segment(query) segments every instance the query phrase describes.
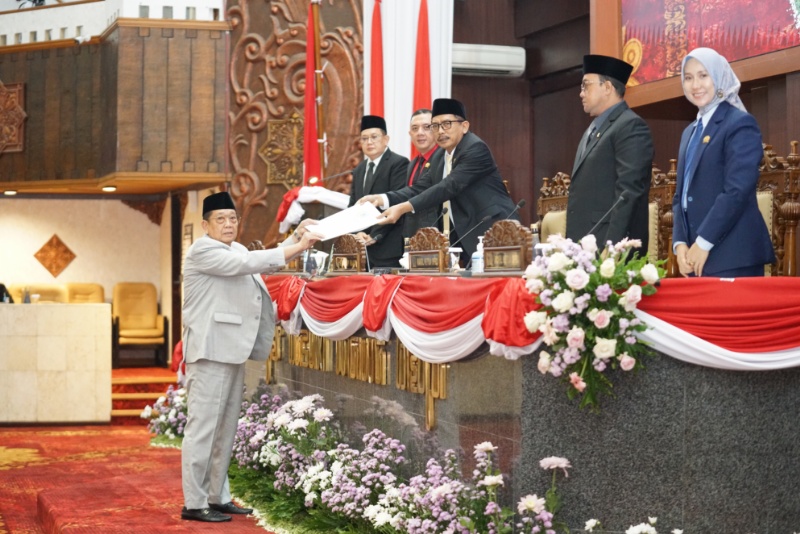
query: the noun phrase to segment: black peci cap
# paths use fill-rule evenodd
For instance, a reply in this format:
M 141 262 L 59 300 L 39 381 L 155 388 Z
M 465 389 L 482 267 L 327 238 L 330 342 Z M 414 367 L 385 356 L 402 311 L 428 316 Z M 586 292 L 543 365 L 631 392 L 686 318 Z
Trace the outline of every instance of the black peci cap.
M 583 74 L 596 74 L 605 76 L 616 79 L 623 84 L 627 84 L 629 78 L 633 70 L 631 65 L 621 60 L 609 56 L 597 55 L 585 55 L 583 59 Z
M 220 193 L 213 194 L 205 198 L 203 202 L 203 215 L 209 212 L 216 210 L 231 209 L 235 210 L 236 208 L 234 203 L 229 193 L 227 192 L 218 192 Z
M 434 99 L 432 113 L 432 117 L 450 114 L 459 116 L 466 120 L 467 119 L 465 107 L 460 101 L 454 99 L 444 98 Z
M 376 128 L 380 129 L 385 132 L 387 131 L 386 123 L 384 118 L 379 116 L 373 115 L 364 115 L 361 120 L 361 131 Z

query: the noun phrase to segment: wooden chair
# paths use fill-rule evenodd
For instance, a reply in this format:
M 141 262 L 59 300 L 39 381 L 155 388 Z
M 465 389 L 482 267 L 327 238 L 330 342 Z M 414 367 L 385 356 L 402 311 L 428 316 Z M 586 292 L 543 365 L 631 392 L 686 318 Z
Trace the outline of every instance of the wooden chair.
M 800 221 L 800 154 L 798 154 L 798 141 L 791 141 L 791 153 L 785 159 L 776 155 L 771 145 L 764 144 L 764 155 L 760 168 L 760 176 L 757 188 L 759 199 L 759 208 L 770 232 L 777 259 L 770 269 L 772 275 L 785 276 L 797 276 L 798 253 L 797 240 L 797 228 Z

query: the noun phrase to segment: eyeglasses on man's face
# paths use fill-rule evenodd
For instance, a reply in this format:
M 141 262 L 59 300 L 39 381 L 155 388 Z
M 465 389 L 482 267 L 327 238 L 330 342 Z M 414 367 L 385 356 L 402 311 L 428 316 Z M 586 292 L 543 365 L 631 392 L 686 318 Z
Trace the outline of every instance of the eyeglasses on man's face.
M 593 84 L 597 84 L 600 85 L 605 82 L 603 82 L 599 80 L 583 80 L 580 85 L 580 89 L 582 93 L 583 92 L 586 91 L 587 87 Z
M 372 135 L 360 137 L 360 141 L 362 144 L 366 144 L 369 142 L 376 143 L 380 138 L 381 140 L 382 135 L 378 134 L 372 134 Z
M 467 122 L 464 120 L 447 120 L 440 123 L 432 123 L 430 126 L 434 132 L 438 132 L 440 128 L 445 131 L 450 130 L 454 123 L 460 123 Z

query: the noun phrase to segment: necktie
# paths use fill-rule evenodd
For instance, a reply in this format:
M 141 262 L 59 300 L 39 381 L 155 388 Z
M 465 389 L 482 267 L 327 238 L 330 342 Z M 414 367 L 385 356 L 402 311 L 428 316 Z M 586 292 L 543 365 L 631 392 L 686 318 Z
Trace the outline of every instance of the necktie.
M 368 164 L 368 169 L 366 174 L 365 177 L 363 185 L 364 193 L 367 193 L 366 189 L 368 184 L 371 180 L 373 176 L 374 170 L 375 165 L 373 161 Z
M 585 143 L 584 143 L 582 152 L 581 156 L 583 157 L 590 142 L 596 131 L 596 127 L 592 124 L 587 135 Z
M 687 198 L 689 186 L 692 178 L 691 167 L 696 153 L 701 141 L 703 128 L 702 122 L 699 118 L 698 120 L 687 147 L 686 154 L 686 159 L 684 167 L 684 177 L 682 191 L 681 204 L 684 210 L 686 210 L 688 206 Z
M 422 155 L 420 155 L 415 159 L 415 164 L 413 168 L 412 175 L 409 181 L 408 185 L 411 186 L 417 179 L 420 175 L 425 164 L 425 161 Z
M 447 214 L 443 218 L 443 230 L 445 236 L 449 236 L 451 219 L 450 201 L 446 200 L 443 204 L 442 209 L 447 209 Z M 450 174 L 452 165 L 452 154 L 445 152 L 445 172 L 444 179 Z

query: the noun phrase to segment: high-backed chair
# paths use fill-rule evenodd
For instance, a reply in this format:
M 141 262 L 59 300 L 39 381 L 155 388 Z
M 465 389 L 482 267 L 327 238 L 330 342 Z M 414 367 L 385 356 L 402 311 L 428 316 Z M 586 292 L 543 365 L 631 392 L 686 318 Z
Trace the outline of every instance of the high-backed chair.
M 800 153 L 798 153 L 798 141 L 791 141 L 791 153 L 785 158 L 777 156 L 770 145 L 764 144 L 764 156 L 761 163 L 759 181 L 757 187 L 757 196 L 758 206 L 769 231 L 777 259 L 776 263 L 766 269 L 768 275 L 797 276 L 798 257 L 797 238 L 797 228 L 800 221 Z
M 155 366 L 167 367 L 168 347 L 168 318 L 159 313 L 156 288 L 152 283 L 130 282 L 123 282 L 115 285 L 113 290 L 112 309 L 113 330 L 112 335 L 112 367 L 117 368 L 121 366 L 120 349 L 155 351 Z
M 23 303 L 24 293 L 26 287 L 30 295 L 39 294 L 39 302 L 44 303 L 64 303 L 68 301 L 66 287 L 62 284 L 37 283 L 35 284 L 17 284 L 9 285 L 8 289 L 9 293 L 13 299 L 14 303 Z
M 101 303 L 105 302 L 104 288 L 101 284 L 93 283 L 83 283 L 71 282 L 66 284 L 67 298 L 67 303 Z

